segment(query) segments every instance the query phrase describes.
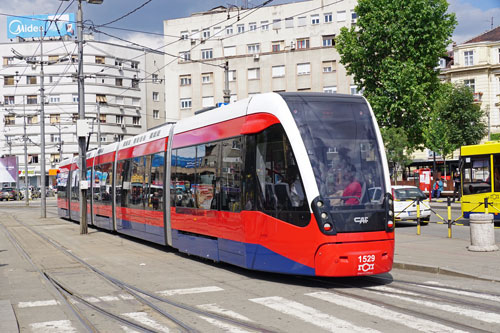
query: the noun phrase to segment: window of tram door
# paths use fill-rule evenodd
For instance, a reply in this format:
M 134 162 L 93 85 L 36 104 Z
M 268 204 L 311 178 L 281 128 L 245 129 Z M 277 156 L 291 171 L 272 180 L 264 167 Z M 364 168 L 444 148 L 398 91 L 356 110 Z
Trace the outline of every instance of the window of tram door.
M 196 172 L 195 183 L 195 207 L 208 210 L 211 209 L 217 209 L 216 198 L 216 192 L 221 192 L 215 188 L 219 187 L 216 183 L 217 168 L 219 161 L 219 143 L 208 143 L 208 144 L 197 145 L 195 168 Z
M 117 205 L 123 207 L 127 207 L 128 193 L 130 189 L 130 160 L 122 160 L 117 163 L 116 174 L 117 172 L 116 187 L 116 201 Z
M 75 170 L 70 174 L 72 175 L 71 184 L 71 200 L 74 201 L 78 201 L 80 200 L 79 195 L 79 178 L 80 180 L 79 174 L 79 170 Z
M 476 156 L 472 157 L 464 157 L 464 169 L 462 177 L 463 181 L 463 194 L 466 195 L 491 192 L 491 181 L 490 156 Z
M 494 169 L 493 173 L 494 177 L 493 176 L 494 182 L 494 192 L 500 192 L 500 155 L 494 155 L 494 162 L 493 160 L 494 165 Z
M 136 157 L 131 159 L 130 171 L 130 187 L 128 205 L 129 208 L 144 209 L 145 196 L 143 183 L 145 178 L 145 157 Z
M 163 190 L 165 171 L 165 166 L 164 153 L 158 153 L 147 157 L 151 159 L 150 165 L 151 165 L 148 185 L 149 195 L 148 209 L 156 211 L 159 210 L 163 210 L 164 195 Z
M 256 154 L 257 192 L 257 197 L 258 207 L 267 214 L 289 223 L 299 226 L 304 226 L 308 224 L 310 220 L 310 213 L 305 195 L 304 188 L 294 155 L 289 142 L 281 125 L 277 123 L 256 136 Z
M 175 174 L 172 175 L 172 185 L 175 189 L 175 207 L 188 207 L 195 208 L 194 188 L 195 182 L 195 175 L 196 171 L 195 167 L 196 161 L 196 146 L 190 147 L 177 149 L 176 160 Z
M 222 160 L 220 182 L 221 180 L 221 205 L 220 209 L 225 211 L 238 212 L 241 210 L 241 181 L 243 164 L 242 151 L 242 137 L 238 137 L 222 141 Z

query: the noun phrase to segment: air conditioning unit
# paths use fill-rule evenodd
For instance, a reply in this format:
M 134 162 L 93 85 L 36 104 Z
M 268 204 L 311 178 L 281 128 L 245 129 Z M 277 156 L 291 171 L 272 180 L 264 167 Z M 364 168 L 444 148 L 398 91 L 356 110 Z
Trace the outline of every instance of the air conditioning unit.
M 291 41 L 291 42 L 290 46 L 291 50 L 295 50 L 296 46 L 295 41 Z
M 353 24 L 354 24 L 358 21 L 356 19 L 352 19 L 351 22 Z
M 126 127 L 125 123 L 122 123 L 121 126 L 122 129 L 125 129 Z
M 253 57 L 255 61 L 258 61 L 260 58 L 260 54 L 254 54 L 254 57 Z

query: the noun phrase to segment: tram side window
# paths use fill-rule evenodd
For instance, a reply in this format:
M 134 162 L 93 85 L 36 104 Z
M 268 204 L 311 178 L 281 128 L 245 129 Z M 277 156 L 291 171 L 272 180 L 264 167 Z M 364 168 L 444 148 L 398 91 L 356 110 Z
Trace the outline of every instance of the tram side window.
M 465 195 L 491 192 L 491 174 L 490 169 L 489 156 L 480 156 L 478 157 L 465 157 L 464 171 L 462 176 L 463 178 L 463 194 Z
M 107 163 L 100 165 L 96 166 L 94 170 L 94 178 L 93 193 L 95 201 L 99 201 L 105 203 L 110 203 L 112 200 L 112 163 Z
M 500 155 L 494 155 L 494 173 L 493 171 L 494 177 L 494 192 L 500 192 Z
M 72 174 L 71 185 L 71 200 L 74 201 L 76 200 L 77 202 L 79 199 L 79 178 L 80 180 L 79 174 L 79 170 L 75 170 L 70 174 Z
M 148 184 L 149 190 L 149 197 L 148 210 L 163 210 L 164 198 L 163 187 L 164 183 L 165 167 L 164 153 L 162 152 L 150 156 L 147 158 L 151 158 L 151 162 L 150 175 L 148 178 L 149 182 Z
M 197 146 L 196 173 L 196 177 L 195 204 L 197 208 L 206 209 L 217 209 L 216 194 L 220 192 L 220 184 L 216 185 L 217 173 L 219 162 L 219 144 L 213 142 Z
M 177 199 L 176 201 L 177 196 L 176 189 L 176 179 L 175 181 L 176 171 L 177 152 L 177 148 L 172 150 L 171 163 L 171 168 L 170 172 L 171 176 L 170 183 L 170 206 L 175 208 Z
M 259 208 L 267 214 L 289 223 L 299 226 L 304 226 L 308 224 L 310 219 L 310 213 L 305 195 L 304 188 L 294 155 L 283 128 L 280 124 L 275 124 L 256 136 L 256 154 L 257 192 Z
M 172 184 L 175 189 L 175 207 L 195 207 L 194 192 L 195 177 L 196 151 L 196 146 L 190 147 L 177 149 L 175 174 L 172 177 Z
M 221 210 L 236 212 L 241 211 L 241 178 L 243 165 L 242 148 L 242 137 L 238 137 L 222 141 L 222 150 L 221 181 Z
M 59 199 L 63 199 L 67 198 L 67 188 L 69 172 L 65 171 L 61 172 L 57 175 L 57 196 Z
M 145 175 L 145 157 L 135 157 L 130 160 L 130 190 L 128 193 L 128 203 L 127 207 L 131 208 L 144 209 L 144 197 L 145 195 L 143 186 Z
M 129 196 L 128 194 L 130 190 L 130 160 L 122 160 L 117 163 L 117 171 L 116 169 L 117 174 L 116 195 L 117 195 L 116 200 L 118 206 L 124 207 L 128 207 L 128 200 Z

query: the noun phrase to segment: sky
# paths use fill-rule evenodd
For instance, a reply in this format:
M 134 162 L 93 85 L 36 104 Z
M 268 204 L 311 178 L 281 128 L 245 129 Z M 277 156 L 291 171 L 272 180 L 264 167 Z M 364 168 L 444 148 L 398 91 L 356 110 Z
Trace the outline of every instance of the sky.
M 111 25 L 113 27 L 144 31 L 149 33 L 142 33 L 113 29 L 105 29 L 107 33 L 154 48 L 162 45 L 162 37 L 158 35 L 163 34 L 163 20 L 189 16 L 191 13 L 205 11 L 217 6 L 241 5 L 245 0 L 104 0 L 103 4 L 97 5 L 83 3 L 84 20 L 95 25 L 103 24 L 119 18 L 145 3 L 144 7 Z M 491 29 L 492 21 L 494 27 L 500 26 L 500 0 L 449 0 L 449 12 L 456 13 L 458 24 L 452 37 L 455 42 L 461 43 Z M 14 1 L 0 1 L 0 42 L 6 42 L 6 15 L 28 15 L 61 13 L 69 6 L 66 12 L 76 13 L 77 8 L 76 1 L 42 0 L 16 0 Z M 260 5 L 264 0 L 248 0 L 250 6 Z M 96 35 L 96 39 L 120 42 L 109 37 Z M 296 1 L 299 0 L 274 0 L 271 4 L 278 4 Z

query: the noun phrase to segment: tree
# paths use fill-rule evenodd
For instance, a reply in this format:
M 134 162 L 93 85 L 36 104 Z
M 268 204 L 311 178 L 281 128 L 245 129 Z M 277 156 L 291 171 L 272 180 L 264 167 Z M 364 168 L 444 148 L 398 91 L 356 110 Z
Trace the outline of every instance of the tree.
M 424 133 L 426 147 L 441 154 L 445 158 L 463 145 L 477 144 L 486 135 L 487 126 L 484 121 L 485 113 L 478 104 L 474 104 L 474 97 L 470 88 L 463 85 L 454 85 L 450 83 L 445 83 L 440 85 L 439 96 L 434 103 L 431 114 L 430 120 Z
M 356 26 L 349 29 L 344 27 L 336 40 L 336 47 L 341 56 L 340 62 L 345 66 L 348 74 L 353 76 L 359 90 L 364 89 L 364 95 L 371 104 L 380 126 L 401 128 L 407 133 L 409 146 L 415 147 L 424 143 L 423 130 L 429 119 L 429 110 L 439 85 L 438 74 L 435 69 L 440 57 L 444 55 L 456 22 L 454 14 L 447 14 L 448 4 L 446 0 L 359 0 L 355 10 L 358 15 Z
M 391 173 L 393 177 L 393 181 L 396 183 L 398 171 L 411 163 L 410 154 L 411 156 L 412 151 L 408 149 L 408 139 L 404 130 L 400 128 L 381 128 L 381 132 L 384 142 L 385 149 L 388 162 Z

